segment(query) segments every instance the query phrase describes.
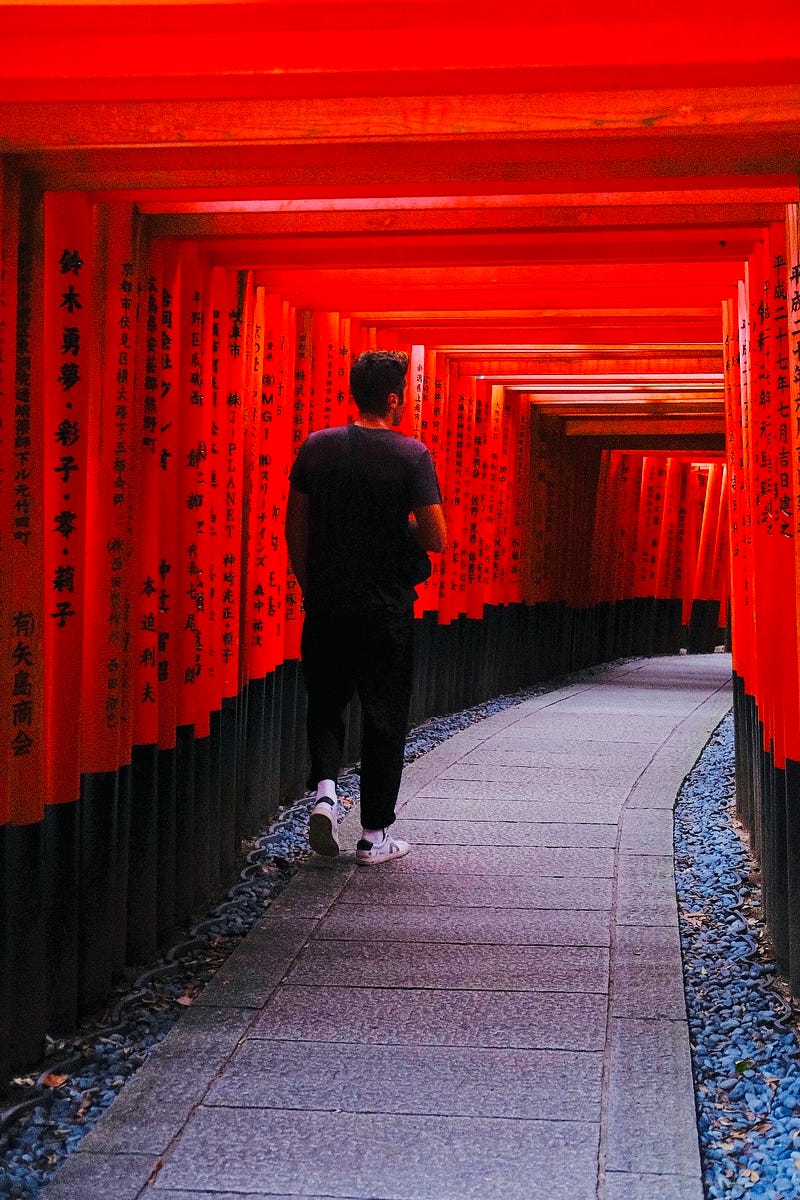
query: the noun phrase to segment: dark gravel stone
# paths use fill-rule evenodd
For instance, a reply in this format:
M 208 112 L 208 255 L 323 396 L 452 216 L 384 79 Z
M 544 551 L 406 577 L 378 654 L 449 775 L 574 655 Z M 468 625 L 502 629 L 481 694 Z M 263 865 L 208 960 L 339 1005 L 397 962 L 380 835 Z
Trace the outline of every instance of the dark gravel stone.
M 744 1197 L 795 1200 L 800 1193 L 800 1049 L 796 1009 L 774 963 L 766 929 L 762 920 L 759 872 L 735 813 L 733 717 L 729 715 L 719 726 L 680 792 L 675 813 L 676 877 L 699 1133 L 707 1200 L 739 1200 Z

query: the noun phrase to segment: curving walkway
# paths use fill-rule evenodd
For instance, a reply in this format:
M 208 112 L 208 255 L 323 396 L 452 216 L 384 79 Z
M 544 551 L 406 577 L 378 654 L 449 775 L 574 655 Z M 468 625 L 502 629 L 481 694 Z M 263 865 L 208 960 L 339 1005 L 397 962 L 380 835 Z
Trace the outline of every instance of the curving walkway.
M 460 732 L 406 769 L 398 829 L 416 845 L 411 857 L 379 868 L 355 868 L 356 813 L 342 825 L 347 852 L 336 863 L 315 859 L 303 867 L 43 1193 L 49 1200 L 495 1200 L 702 1200 L 673 874 L 671 812 L 680 784 L 731 702 L 729 655 L 645 659 L 605 669 L 588 681 L 537 697 Z

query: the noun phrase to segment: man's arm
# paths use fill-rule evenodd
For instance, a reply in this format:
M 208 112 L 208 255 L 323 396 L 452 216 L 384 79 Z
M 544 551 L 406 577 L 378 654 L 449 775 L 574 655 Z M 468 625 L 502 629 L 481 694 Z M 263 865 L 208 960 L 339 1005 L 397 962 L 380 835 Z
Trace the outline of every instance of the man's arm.
M 290 486 L 285 523 L 285 534 L 291 566 L 302 591 L 305 592 L 307 579 L 308 532 L 308 516 L 309 506 L 308 495 Z
M 442 504 L 433 504 L 413 510 L 414 522 L 412 526 L 418 542 L 424 550 L 440 553 L 445 550 L 447 543 L 447 529 Z

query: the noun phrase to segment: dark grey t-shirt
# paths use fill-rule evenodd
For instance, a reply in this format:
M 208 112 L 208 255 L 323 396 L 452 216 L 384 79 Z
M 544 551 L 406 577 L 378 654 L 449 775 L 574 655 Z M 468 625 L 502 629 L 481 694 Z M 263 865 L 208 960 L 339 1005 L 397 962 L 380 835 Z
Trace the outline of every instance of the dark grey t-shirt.
M 309 497 L 308 579 L 304 598 L 306 609 L 352 610 L 367 607 L 388 607 L 406 610 L 413 601 L 414 589 L 402 583 L 398 573 L 411 510 L 442 502 L 431 454 L 422 442 L 389 429 L 353 426 L 353 435 L 343 426 L 313 432 L 301 447 L 290 474 L 291 485 Z M 355 439 L 355 454 L 350 440 Z

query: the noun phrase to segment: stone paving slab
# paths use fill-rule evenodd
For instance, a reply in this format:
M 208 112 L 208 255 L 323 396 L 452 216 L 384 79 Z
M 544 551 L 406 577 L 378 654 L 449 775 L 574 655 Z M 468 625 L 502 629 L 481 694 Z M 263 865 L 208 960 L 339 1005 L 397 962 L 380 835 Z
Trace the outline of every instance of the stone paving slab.
M 617 837 L 617 823 L 568 822 L 547 822 L 499 821 L 495 822 L 425 819 L 408 819 L 405 810 L 401 815 L 402 827 L 398 826 L 403 836 L 414 845 L 439 846 L 524 846 L 534 848 L 614 848 Z
M 272 902 L 269 908 L 270 916 L 287 915 L 315 920 L 322 917 L 330 910 L 354 874 L 366 874 L 357 870 L 355 862 L 341 856 L 334 861 L 313 857 L 300 869 Z
M 40 1194 L 40 1200 L 112 1200 L 136 1200 L 159 1164 L 159 1157 L 147 1154 L 135 1154 L 89 1153 L 81 1145 L 76 1152 L 65 1161 L 54 1178 Z
M 533 765 L 527 766 L 460 762 L 454 764 L 438 777 L 438 781 L 457 780 L 467 783 L 488 782 L 509 785 L 515 795 L 518 791 L 524 799 L 560 795 L 580 797 L 597 795 L 597 788 L 601 795 L 610 794 L 625 799 L 641 768 L 614 761 L 607 765 L 595 762 L 591 767 Z
M 640 855 L 620 853 L 618 857 L 616 908 L 616 925 L 669 925 L 676 930 L 678 918 L 677 901 L 672 856 Z
M 657 767 L 659 774 L 666 769 L 676 772 L 681 768 L 687 773 L 692 768 L 708 738 L 719 721 L 715 720 L 707 725 L 707 721 L 697 718 L 683 723 L 657 750 L 648 766 L 652 769 Z M 725 716 L 724 711 L 720 717 Z
M 534 909 L 567 909 L 574 908 L 611 910 L 613 883 L 611 876 L 580 878 L 565 876 L 544 876 L 537 879 L 529 879 L 506 876 L 465 877 L 454 872 L 419 876 L 393 871 L 384 873 L 354 869 L 343 897 L 350 904 L 396 903 L 404 906 L 417 905 L 433 906 L 458 904 L 462 907 Z M 420 852 L 415 846 L 414 857 Z
M 537 722 L 536 717 L 521 713 L 516 724 L 507 727 L 479 743 L 469 752 L 471 756 L 490 751 L 507 750 L 513 753 L 536 753 L 538 762 L 548 755 L 564 765 L 569 765 L 577 753 L 579 763 L 588 753 L 596 753 L 599 760 L 618 758 L 629 750 L 632 760 L 638 756 L 646 761 L 665 740 L 668 733 L 656 723 L 651 723 L 649 735 L 643 738 L 626 737 L 624 729 L 612 732 L 593 729 L 590 735 L 577 736 L 577 727 L 583 722 L 581 717 L 559 717 L 557 712 L 547 714 L 548 724 Z M 459 761 L 461 755 L 450 761 Z
M 585 715 L 590 719 L 608 716 L 614 723 L 614 731 L 619 731 L 620 721 L 632 719 L 638 721 L 637 730 L 642 730 L 644 721 L 650 722 L 650 728 L 657 724 L 663 725 L 665 731 L 678 726 L 686 719 L 687 710 L 692 707 L 684 690 L 672 697 L 654 689 L 632 690 L 622 689 L 618 687 L 605 689 L 602 695 L 595 695 L 594 690 L 583 696 L 577 696 L 559 703 L 557 711 L 559 716 L 575 716 L 582 721 Z M 697 704 L 702 703 L 708 692 L 697 689 Z
M 428 783 L 417 793 L 418 797 L 466 799 L 492 801 L 515 800 L 522 802 L 538 801 L 553 805 L 579 800 L 581 796 L 590 793 L 593 801 L 616 802 L 618 809 L 626 797 L 633 780 L 626 783 L 606 783 L 596 776 L 574 782 L 562 782 L 548 777 L 545 771 L 529 771 L 521 778 L 503 780 L 468 780 L 440 777 Z
M 462 757 L 457 762 L 465 767 L 482 766 L 514 767 L 528 769 L 552 769 L 562 771 L 574 771 L 576 775 L 597 770 L 598 764 L 602 764 L 603 773 L 614 779 L 618 771 L 627 772 L 631 768 L 641 768 L 647 764 L 660 744 L 659 740 L 645 743 L 608 742 L 580 743 L 572 747 L 564 741 L 543 736 L 538 738 L 532 733 L 516 736 L 507 731 L 504 735 L 493 738 Z
M 671 854 L 673 847 L 673 810 L 660 809 L 627 809 L 622 815 L 619 851 L 644 855 L 658 855 Z
M 448 847 L 444 854 L 441 847 L 415 846 L 414 853 L 387 866 L 384 870 L 398 875 L 429 876 L 435 874 L 457 874 L 463 878 L 486 876 L 541 877 L 549 875 L 585 878 L 614 878 L 614 855 L 612 850 L 596 849 L 545 847 Z
M 664 729 L 665 722 L 663 716 L 659 720 L 659 715 L 607 714 L 602 710 L 572 714 L 558 706 L 533 717 L 523 718 L 515 729 L 515 737 L 519 734 L 524 739 L 527 732 L 546 737 L 563 737 L 565 743 L 579 745 L 583 743 L 612 741 L 626 743 L 635 743 L 639 742 L 660 744 L 669 729 Z
M 707 654 L 688 655 L 682 651 L 678 655 L 660 656 L 654 659 L 645 658 L 613 663 L 602 670 L 599 682 L 603 683 L 608 678 L 630 681 L 636 686 L 656 687 L 663 681 L 665 687 L 674 685 L 691 688 L 697 680 L 702 681 L 708 679 L 715 683 L 717 677 L 723 680 L 730 677 L 730 655 L 715 651 Z
M 700 1179 L 699 1147 L 693 1100 L 693 1083 L 686 1025 L 681 1021 L 671 1020 L 611 1019 L 610 1024 L 610 1056 L 606 1154 L 606 1170 L 627 1173 L 684 1175 Z
M 585 714 L 599 714 L 615 716 L 626 715 L 640 716 L 645 708 L 648 718 L 666 718 L 666 723 L 677 722 L 685 717 L 687 709 L 687 698 L 693 690 L 681 688 L 675 695 L 661 688 L 655 689 L 642 688 L 635 685 L 623 687 L 597 685 L 584 693 L 563 699 L 558 704 L 558 714 L 568 713 L 581 716 Z M 694 690 L 699 705 L 704 700 L 708 689 L 699 685 Z
M 326 1196 L 310 1196 L 306 1194 L 301 1196 L 296 1193 L 290 1194 L 284 1191 L 280 1194 L 263 1190 L 242 1192 L 242 1191 L 232 1192 L 228 1190 L 224 1192 L 217 1191 L 175 1190 L 168 1188 L 158 1190 L 159 1200 L 351 1200 L 347 1197 L 340 1197 L 329 1191 Z
M 496 945 L 607 946 L 611 943 L 609 913 L 596 910 L 518 910 L 503 908 L 422 907 L 379 904 L 372 905 L 340 903 L 332 913 L 320 923 L 314 938 L 336 940 L 443 943 L 454 945 Z
M 504 798 L 489 800 L 474 798 L 469 790 L 461 795 L 433 797 L 419 793 L 399 808 L 398 819 L 429 820 L 441 820 L 479 824 L 516 822 L 526 824 L 607 824 L 616 827 L 622 811 L 624 800 L 600 798 L 591 793 L 577 800 L 574 794 L 566 799 L 558 799 L 552 796 L 545 799 Z
M 618 857 L 617 878 L 628 876 L 631 880 L 642 882 L 652 878 L 674 884 L 674 857 L 670 846 L 670 851 L 661 855 L 642 854 L 631 851 L 619 852 Z
M 638 778 L 631 791 L 626 807 L 626 811 L 643 810 L 663 810 L 672 813 L 675 800 L 687 775 L 694 764 L 685 762 L 685 755 L 681 755 L 679 760 L 671 759 L 662 753 L 658 755 L 648 769 Z
M 386 1200 L 482 1200 L 595 1200 L 598 1125 L 581 1123 L 407 1116 L 388 1114 L 338 1114 L 334 1127 L 329 1115 L 279 1110 L 205 1108 L 198 1110 L 155 1181 L 154 1196 L 169 1187 L 255 1192 L 267 1184 L 278 1193 Z
M 94 1151 L 158 1155 L 181 1130 L 193 1108 L 201 1102 L 215 1074 L 221 1070 L 245 1034 L 254 1014 L 248 1010 L 217 1009 L 198 1006 L 187 1011 L 183 1019 L 172 1028 L 165 1039 L 153 1052 L 144 1067 L 135 1074 L 83 1144 Z
M 249 1031 L 250 1038 L 298 1041 L 320 1038 L 320 1013 L 325 1014 L 325 1036 L 332 1041 L 354 1042 L 359 1040 L 370 1045 L 426 1045 L 556 1049 L 600 1051 L 605 1045 L 607 996 L 589 994 L 451 990 L 336 987 L 286 984 L 276 991 Z
M 319 940 L 307 945 L 289 972 L 288 982 L 307 984 L 459 989 L 476 990 L 606 992 L 608 985 L 608 951 L 596 947 L 468 946 L 429 945 L 422 943 L 394 943 L 386 947 L 368 943 Z
M 679 933 L 674 924 L 667 926 L 617 926 L 612 957 L 612 993 L 611 1014 L 618 1017 L 667 1018 L 682 1021 L 686 1020 L 686 1012 Z
M 282 979 L 291 963 L 311 935 L 316 922 L 312 919 L 305 919 L 288 916 L 280 918 L 270 914 L 269 918 L 258 923 L 219 969 L 197 998 L 194 1003 L 216 1007 L 260 1008 L 273 989 Z
M 605 1178 L 605 1200 L 703 1200 L 704 1192 L 700 1180 L 693 1176 L 683 1176 L 672 1174 L 625 1174 L 617 1172 L 608 1172 Z
M 429 780 L 438 778 L 447 768 L 482 746 L 488 744 L 502 746 L 502 737 L 510 731 L 513 740 L 516 736 L 514 730 L 522 715 L 529 716 L 551 703 L 550 694 L 502 710 L 475 724 L 453 735 L 416 760 L 404 769 L 400 793 L 401 801 L 412 795 Z M 570 688 L 562 690 L 561 695 L 573 694 Z M 563 753 L 564 749 L 563 742 L 558 748 Z
M 522 1049 L 394 1045 L 390 1053 L 365 1055 L 361 1039 L 352 1043 L 302 1042 L 246 1040 L 237 1051 L 224 1075 L 210 1089 L 204 1105 L 312 1110 L 322 1112 L 390 1113 L 412 1115 L 559 1120 L 567 1113 L 575 1121 L 599 1121 L 602 1062 L 601 1053 Z M 367 1069 L 374 1056 L 377 1070 Z

